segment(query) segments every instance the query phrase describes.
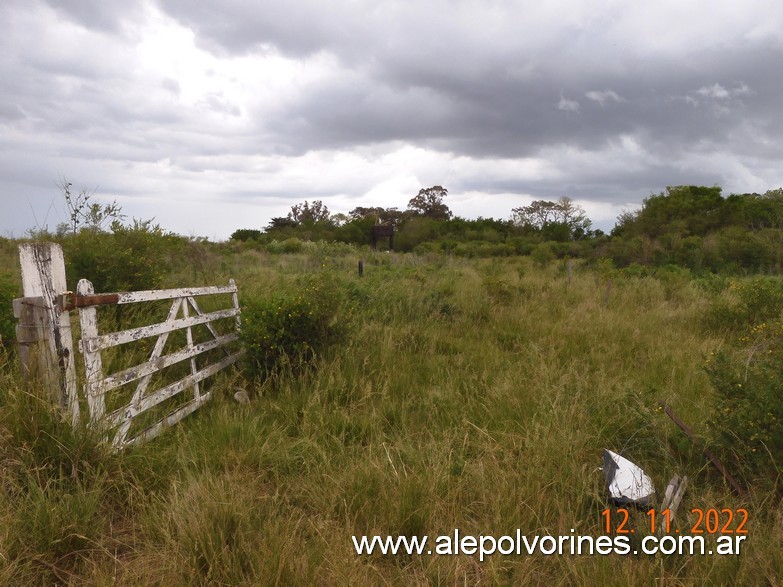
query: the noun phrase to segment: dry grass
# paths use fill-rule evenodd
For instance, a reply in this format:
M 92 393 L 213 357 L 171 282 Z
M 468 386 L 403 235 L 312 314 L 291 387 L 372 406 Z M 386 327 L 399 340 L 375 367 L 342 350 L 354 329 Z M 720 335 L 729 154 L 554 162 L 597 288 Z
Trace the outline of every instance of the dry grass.
M 241 250 L 220 261 L 203 259 L 219 268 L 217 280 L 234 276 L 244 296 L 262 295 L 308 271 L 334 271 L 354 297 L 351 337 L 324 354 L 311 372 L 253 384 L 253 402 L 243 408 L 232 402 L 227 388 L 212 404 L 151 444 L 116 455 L 95 452 L 78 436 L 43 447 L 32 457 L 23 451 L 25 414 L 11 400 L 22 392 L 15 375 L 6 367 L 3 377 L 3 493 L 0 498 L 0 579 L 8 583 L 385 585 L 400 584 L 488 585 L 501 584 L 780 584 L 783 565 L 780 504 L 773 496 L 755 495 L 750 503 L 750 535 L 741 557 L 693 556 L 493 556 L 481 563 L 476 556 L 357 556 L 350 541 L 353 534 L 475 534 L 575 534 L 599 535 L 605 500 L 599 468 L 602 448 L 616 449 L 646 468 L 660 491 L 675 472 L 688 475 L 692 482 L 681 510 L 741 505 L 691 445 L 656 408 L 665 399 L 698 431 L 708 416 L 714 397 L 701 367 L 704 354 L 722 343 L 701 326 L 701 317 L 713 298 L 690 281 L 615 277 L 607 300 L 605 276 L 577 267 L 569 284 L 561 267 L 535 268 L 527 258 L 473 261 L 365 254 L 365 278 L 355 276 L 356 256 L 329 257 L 322 252 L 274 256 Z M 72 522 L 71 530 L 54 534 L 38 512 L 46 510 Z M 40 433 L 58 426 L 41 415 Z M 63 539 L 73 540 L 79 552 L 63 551 Z M 25 527 L 24 541 L 7 529 Z

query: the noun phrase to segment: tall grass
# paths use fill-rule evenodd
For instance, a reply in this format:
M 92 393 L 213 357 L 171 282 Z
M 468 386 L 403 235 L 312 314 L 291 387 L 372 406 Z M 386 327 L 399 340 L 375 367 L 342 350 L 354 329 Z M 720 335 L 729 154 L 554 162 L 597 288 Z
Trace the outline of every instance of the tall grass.
M 267 296 L 306 273 L 328 271 L 338 280 L 344 296 L 343 318 L 351 327 L 340 344 L 325 348 L 308 368 L 245 382 L 254 400 L 244 407 L 230 400 L 235 382 L 225 383 L 216 400 L 152 443 L 111 454 L 85 432 L 72 432 L 23 388 L 11 364 L 2 368 L 2 492 L 0 503 L 0 580 L 9 583 L 183 584 L 226 585 L 291 584 L 346 585 L 383 584 L 776 584 L 783 571 L 781 506 L 774 495 L 752 494 L 750 535 L 742 556 L 493 556 L 480 563 L 477 556 L 356 556 L 351 535 L 474 534 L 584 534 L 601 535 L 601 511 L 608 506 L 600 470 L 602 448 L 617 450 L 646 468 L 660 492 L 674 472 L 692 480 L 681 509 L 741 506 L 701 454 L 656 407 L 661 399 L 671 404 L 697 432 L 703 429 L 716 399 L 702 367 L 705 354 L 723 344 L 722 335 L 705 327 L 703 318 L 719 296 L 686 277 L 613 277 L 608 297 L 605 274 L 577 266 L 570 281 L 559 265 L 535 266 L 529 258 L 476 261 L 364 253 L 365 276 L 356 275 L 356 254 L 332 256 L 313 251 L 290 256 L 245 251 L 200 260 L 200 268 L 214 266 L 216 283 L 234 276 L 244 297 Z

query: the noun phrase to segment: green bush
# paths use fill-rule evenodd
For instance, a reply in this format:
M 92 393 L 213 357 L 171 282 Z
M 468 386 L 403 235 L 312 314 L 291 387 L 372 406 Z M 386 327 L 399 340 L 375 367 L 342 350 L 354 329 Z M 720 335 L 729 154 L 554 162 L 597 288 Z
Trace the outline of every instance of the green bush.
M 783 308 L 783 282 L 780 278 L 768 276 L 761 276 L 750 279 L 730 282 L 728 289 L 733 299 L 716 302 L 707 312 L 707 322 L 710 327 L 717 328 L 742 329 L 778 318 Z
M 11 341 L 15 340 L 15 320 L 13 316 L 13 299 L 21 296 L 19 285 L 7 275 L 0 274 L 0 343 L 7 346 Z
M 783 480 L 779 474 L 783 465 L 783 372 L 783 321 L 779 320 L 769 324 L 762 323 L 752 328 L 746 335 L 738 338 L 742 349 L 735 353 L 724 352 L 712 353 L 707 359 L 706 370 L 719 397 L 713 415 L 709 423 L 713 443 L 731 465 L 732 470 L 740 472 L 748 484 L 761 484 L 760 489 L 774 488 L 779 492 L 783 491 Z
M 184 242 L 181 238 L 166 233 L 158 226 L 154 226 L 149 222 L 136 221 L 131 227 L 114 223 L 111 233 L 86 230 L 65 238 L 62 244 L 65 256 L 69 287 L 74 290 L 79 279 L 86 278 L 92 282 L 96 292 L 133 291 L 159 288 L 171 267 L 171 254 Z
M 279 293 L 269 299 L 251 299 L 243 302 L 242 321 L 242 338 L 248 353 L 252 372 L 257 375 L 269 375 L 286 368 L 297 370 L 313 361 L 323 349 L 339 337 L 341 330 L 336 320 L 341 303 L 341 295 L 335 279 L 327 273 L 322 273 L 307 277 L 301 282 L 298 291 Z
M 514 300 L 519 290 L 502 278 L 494 275 L 487 275 L 482 278 L 482 285 L 487 296 L 491 301 L 500 305 L 508 305 Z
M 531 257 L 537 267 L 544 268 L 557 258 L 551 242 L 544 242 L 536 246 L 531 253 Z
M 302 252 L 303 244 L 298 238 L 292 237 L 282 241 L 273 240 L 266 245 L 267 252 L 275 254 L 294 253 Z

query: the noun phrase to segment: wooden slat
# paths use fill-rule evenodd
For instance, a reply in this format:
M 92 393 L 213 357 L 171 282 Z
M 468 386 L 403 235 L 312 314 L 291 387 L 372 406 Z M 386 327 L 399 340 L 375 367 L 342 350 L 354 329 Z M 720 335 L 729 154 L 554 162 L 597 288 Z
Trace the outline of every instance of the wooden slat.
M 103 393 L 160 371 L 170 366 L 178 363 L 197 355 L 229 344 L 239 339 L 239 335 L 231 333 L 212 340 L 196 344 L 191 348 L 185 348 L 161 357 L 116 373 L 100 381 L 97 386 L 97 392 Z
M 117 304 L 127 304 L 141 302 L 197 296 L 235 293 L 237 289 L 236 285 L 229 285 L 227 286 L 214 286 L 191 288 L 170 289 L 156 290 L 149 290 L 130 292 L 117 292 L 118 297 Z
M 240 350 L 216 363 L 210 365 L 195 374 L 191 374 L 140 399 L 138 403 L 119 408 L 106 416 L 107 423 L 111 426 L 116 426 L 124 423 L 150 408 L 172 397 L 178 393 L 216 373 L 220 370 L 237 361 L 244 352 Z
M 105 411 L 104 394 L 97 392 L 97 386 L 103 375 L 102 359 L 99 351 L 91 349 L 89 345 L 85 344 L 85 339 L 93 338 L 98 336 L 98 323 L 96 307 L 80 309 L 79 315 L 82 338 L 79 345 L 84 357 L 86 383 L 85 384 L 85 393 L 87 400 L 90 418 L 90 424 L 94 426 L 98 424 Z M 77 291 L 79 295 L 90 295 L 94 293 L 94 287 L 90 281 L 83 279 L 78 282 Z
M 137 405 L 140 400 L 144 395 L 151 380 L 152 372 L 143 376 L 139 382 L 130 402 L 130 405 Z M 167 332 L 160 335 L 156 341 L 148 362 L 156 361 L 160 359 L 169 335 Z M 170 323 L 175 320 L 184 302 L 183 298 L 176 298 L 172 303 L 169 312 L 167 316 L 166 323 Z M 128 420 L 120 426 L 118 433 L 120 438 L 125 438 L 132 421 Z
M 192 329 L 190 326 L 185 329 L 186 335 L 186 349 L 192 349 L 194 345 L 194 341 L 192 333 Z M 188 296 L 183 304 L 183 318 L 188 319 L 190 316 L 189 312 L 190 302 L 194 299 L 189 297 Z M 194 377 L 198 373 L 198 369 L 195 355 L 192 355 L 190 361 L 191 373 Z M 200 396 L 200 388 L 199 383 L 197 380 L 193 386 L 193 394 L 195 400 Z M 215 337 L 215 332 L 211 323 L 207 323 L 206 326 Z M 201 315 L 200 311 L 198 314 Z
M 116 436 L 113 442 L 114 448 L 120 448 L 140 443 L 153 438 L 160 434 L 164 429 L 175 424 L 199 408 L 211 398 L 212 391 L 210 391 L 178 408 L 159 421 L 138 434 L 132 438 L 127 440 L 124 437 Z
M 192 317 L 179 319 L 168 322 L 135 328 L 115 333 L 103 335 L 83 341 L 92 353 L 104 349 L 159 335 L 188 327 L 207 323 L 213 321 L 237 316 L 239 312 L 237 307 Z
M 229 286 L 213 286 L 194 288 L 188 288 L 157 290 L 146 290 L 131 292 L 121 292 L 97 294 L 80 294 L 74 295 L 69 292 L 58 296 L 64 311 L 104 305 L 119 305 L 151 301 L 173 299 L 192 296 L 214 295 L 236 293 L 237 290 L 235 284 L 230 283 Z
M 194 297 L 188 297 L 187 301 L 199 315 L 203 315 L 204 313 L 200 308 Z M 219 335 L 217 331 L 211 323 L 206 323 L 205 325 L 215 339 L 219 337 Z M 227 350 L 226 355 L 230 354 Z

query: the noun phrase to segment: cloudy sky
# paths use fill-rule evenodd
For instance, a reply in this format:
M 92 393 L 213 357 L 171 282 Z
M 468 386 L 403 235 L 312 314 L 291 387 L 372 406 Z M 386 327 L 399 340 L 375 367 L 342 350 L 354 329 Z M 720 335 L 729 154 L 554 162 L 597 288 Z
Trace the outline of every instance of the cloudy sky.
M 222 239 L 238 228 L 261 228 L 302 200 L 322 199 L 334 213 L 371 205 L 404 207 L 420 188 L 438 184 L 449 188 L 448 204 L 458 216 L 508 218 L 513 207 L 566 195 L 581 203 L 598 227 L 611 228 L 617 215 L 671 184 L 722 185 L 724 193 L 759 192 L 783 186 L 783 4 L 778 0 L 660 0 L 653 2 L 614 0 L 329 0 L 123 0 L 2 0 L 0 7 L 0 234 L 22 236 L 27 228 L 53 228 L 66 217 L 59 183 L 66 179 L 78 189 L 95 190 L 96 202 L 117 201 L 129 217 L 152 218 L 179 234 Z

